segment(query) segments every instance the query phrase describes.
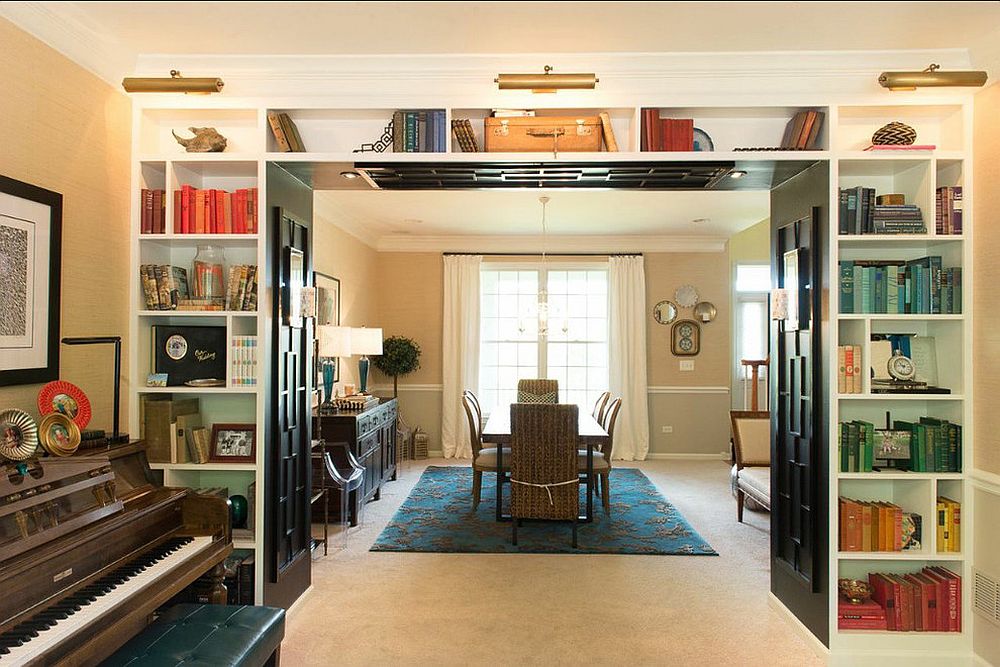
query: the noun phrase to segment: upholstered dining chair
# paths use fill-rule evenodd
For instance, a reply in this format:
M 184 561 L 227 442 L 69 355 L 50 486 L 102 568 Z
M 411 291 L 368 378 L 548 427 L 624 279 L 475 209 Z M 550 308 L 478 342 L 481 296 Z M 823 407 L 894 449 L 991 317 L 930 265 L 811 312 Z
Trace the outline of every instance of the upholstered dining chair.
M 572 521 L 572 547 L 577 548 L 577 523 L 579 512 L 579 479 L 576 462 L 578 447 L 578 406 L 571 404 L 533 404 L 519 403 L 510 405 L 511 443 L 511 489 L 512 543 L 516 545 L 520 520 L 524 518 Z
M 597 422 L 603 425 L 605 411 L 609 400 L 611 396 L 611 391 L 603 391 L 600 395 L 595 403 L 592 415 Z
M 467 392 L 462 396 L 462 401 L 468 421 L 473 459 L 472 467 L 473 471 L 473 511 L 477 510 L 481 499 L 482 483 L 482 476 L 484 472 L 497 472 L 497 447 L 484 447 L 482 440 L 481 421 L 474 396 L 470 396 L 471 392 Z M 510 450 L 506 446 L 503 450 L 504 464 L 504 470 L 509 470 Z
M 518 381 L 517 394 L 517 403 L 539 403 L 558 404 L 558 381 L 550 379 L 522 379 Z
M 770 428 L 770 414 L 766 411 L 730 411 L 737 470 L 737 517 L 739 522 L 743 521 L 744 504 L 747 496 L 764 508 L 770 511 L 770 457 L 771 451 Z
M 601 425 L 608 434 L 608 441 L 600 450 L 594 452 L 593 467 L 598 482 L 597 491 L 602 500 L 602 504 L 606 514 L 610 515 L 610 472 L 612 467 L 611 458 L 614 440 L 614 431 L 622 401 L 621 397 L 616 397 L 608 402 L 603 421 Z M 587 453 L 585 449 L 581 449 L 578 453 L 578 467 L 580 475 L 585 475 L 587 468 Z

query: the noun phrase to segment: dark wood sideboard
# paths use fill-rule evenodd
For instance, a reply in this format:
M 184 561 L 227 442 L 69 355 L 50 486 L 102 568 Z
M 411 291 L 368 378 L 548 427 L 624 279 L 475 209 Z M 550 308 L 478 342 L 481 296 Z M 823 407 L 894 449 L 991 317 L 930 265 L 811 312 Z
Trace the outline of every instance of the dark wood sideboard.
M 367 501 L 380 499 L 382 484 L 397 479 L 397 459 L 396 432 L 398 408 L 397 399 L 387 399 L 375 406 L 360 412 L 342 412 L 338 414 L 317 416 L 313 414 L 314 425 L 313 434 L 317 434 L 316 421 L 322 419 L 320 435 L 327 443 L 346 442 L 352 455 L 364 469 L 364 479 L 360 489 L 349 494 L 348 503 L 351 526 L 357 526 L 360 506 Z M 345 460 L 339 460 L 337 450 L 331 450 L 331 458 L 339 470 L 350 470 L 350 464 Z M 331 507 L 340 502 L 337 489 L 329 489 Z M 319 461 L 314 461 L 314 486 L 319 484 Z M 314 507 L 313 517 L 322 516 L 322 511 L 316 513 L 318 508 Z

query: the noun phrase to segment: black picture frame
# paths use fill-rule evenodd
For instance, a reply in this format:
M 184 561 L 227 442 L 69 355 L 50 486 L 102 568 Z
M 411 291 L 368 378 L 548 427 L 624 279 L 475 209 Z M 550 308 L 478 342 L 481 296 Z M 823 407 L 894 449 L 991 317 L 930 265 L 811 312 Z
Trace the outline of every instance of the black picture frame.
M 33 278 L 45 278 L 47 284 L 32 295 L 32 321 L 21 338 L 30 338 L 30 347 L 23 341 L 6 346 L 6 336 L 0 335 L 0 386 L 36 384 L 57 380 L 59 376 L 59 351 L 61 304 L 61 249 L 63 198 L 61 194 L 38 186 L 0 175 L 0 199 L 0 257 L 6 252 L 8 234 L 3 229 L 15 230 L 15 225 L 27 236 L 30 232 L 32 239 L 47 238 L 47 243 L 41 248 L 34 246 L 34 252 L 25 245 L 24 264 L 25 270 L 21 277 L 9 269 L 0 271 L 0 294 L 8 298 L 15 293 L 14 282 L 20 277 L 27 283 L 27 272 L 31 272 Z M 25 350 L 30 350 L 32 357 L 42 357 L 44 362 L 25 367 L 8 367 L 4 352 L 17 350 L 17 356 L 23 359 Z M 48 208 L 47 221 L 43 211 L 31 219 L 17 216 L 14 209 L 18 204 L 17 199 Z M 47 250 L 47 266 L 32 264 L 32 259 Z M 44 316 L 45 326 L 39 331 L 33 331 L 38 318 Z M 17 308 L 16 301 L 0 306 Z M 29 304 L 26 290 L 22 308 Z M 36 294 L 45 298 L 44 305 L 39 303 Z M 35 230 L 36 225 L 47 225 L 47 229 Z M 12 256 L 19 251 L 15 247 Z

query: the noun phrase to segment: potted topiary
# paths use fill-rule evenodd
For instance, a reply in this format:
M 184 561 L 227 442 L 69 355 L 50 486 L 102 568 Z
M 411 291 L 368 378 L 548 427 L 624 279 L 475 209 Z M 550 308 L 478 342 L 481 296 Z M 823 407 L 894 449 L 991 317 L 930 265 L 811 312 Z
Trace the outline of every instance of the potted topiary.
M 379 371 L 393 378 L 393 396 L 398 397 L 398 377 L 412 372 L 420 368 L 419 358 L 421 351 L 419 345 L 412 339 L 400 336 L 392 336 L 383 340 L 383 352 L 381 356 L 374 358 L 372 362 Z

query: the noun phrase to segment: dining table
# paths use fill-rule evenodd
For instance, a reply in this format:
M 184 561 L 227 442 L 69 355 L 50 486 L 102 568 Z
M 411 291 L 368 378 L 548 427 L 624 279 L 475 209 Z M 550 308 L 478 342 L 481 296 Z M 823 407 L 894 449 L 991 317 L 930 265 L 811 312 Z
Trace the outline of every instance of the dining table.
M 484 446 L 497 445 L 496 521 L 510 520 L 510 515 L 503 512 L 502 501 L 504 485 L 509 482 L 508 471 L 504 471 L 503 456 L 503 449 L 511 444 L 510 411 L 509 407 L 494 409 L 489 416 L 482 432 L 482 439 Z M 595 447 L 603 448 L 609 441 L 609 434 L 590 413 L 581 410 L 578 415 L 578 445 L 586 450 L 586 513 L 578 518 L 583 522 L 591 522 L 593 518 L 593 494 L 595 481 L 594 466 L 594 453 Z

